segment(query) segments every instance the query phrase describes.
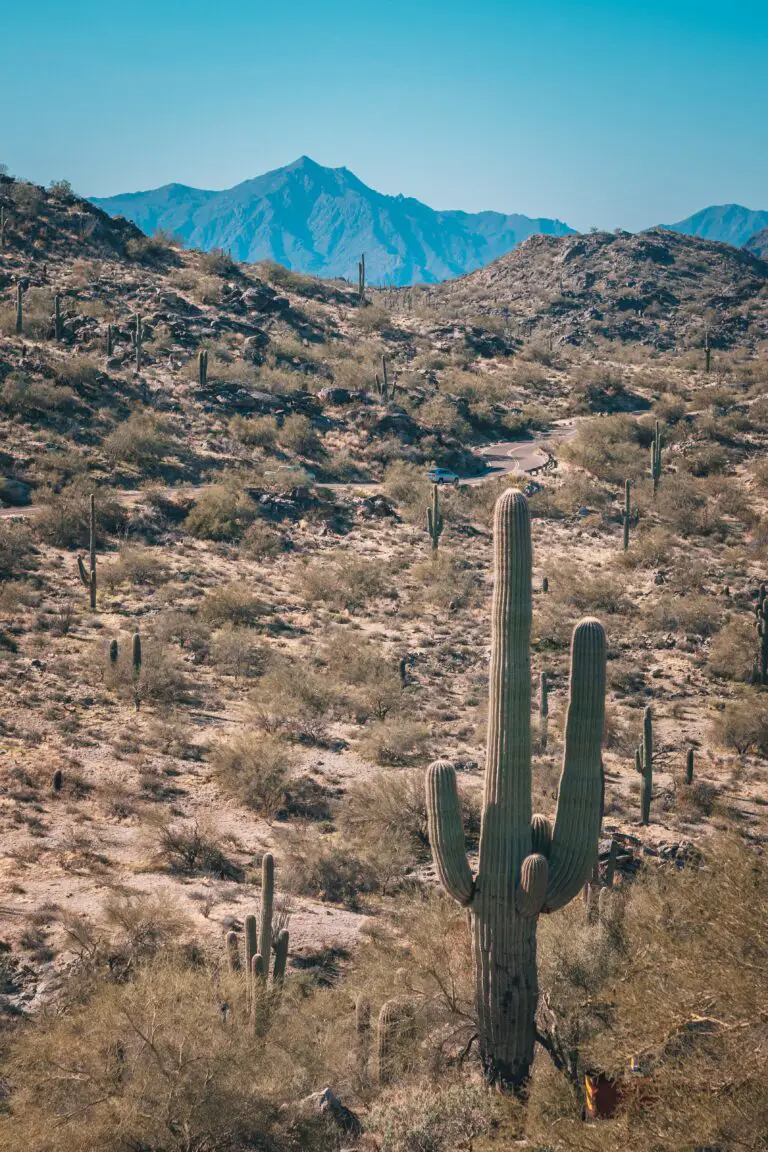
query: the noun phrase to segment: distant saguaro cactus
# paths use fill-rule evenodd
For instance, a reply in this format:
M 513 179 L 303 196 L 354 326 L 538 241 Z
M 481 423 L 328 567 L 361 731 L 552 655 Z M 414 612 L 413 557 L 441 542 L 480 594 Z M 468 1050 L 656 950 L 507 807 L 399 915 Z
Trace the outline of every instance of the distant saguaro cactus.
M 117 638 L 111 640 L 109 647 L 109 657 L 110 665 L 114 666 L 117 665 L 119 654 L 119 644 Z
M 138 631 L 133 634 L 132 641 L 132 665 L 134 677 L 138 677 L 142 666 L 142 643 L 140 634 Z
M 199 385 L 202 390 L 207 386 L 208 360 L 208 352 L 204 349 L 200 349 L 198 356 L 198 369 Z
M 114 330 L 112 324 L 108 324 L 107 329 L 107 356 L 112 358 L 114 343 Z
M 548 737 L 548 684 L 546 671 L 541 671 L 539 679 L 539 705 L 540 727 L 540 742 L 542 750 L 546 750 Z
M 141 370 L 143 335 L 143 325 L 141 316 L 137 311 L 135 319 L 135 360 L 137 374 Z
M 89 604 L 91 609 L 95 611 L 96 605 L 97 581 L 96 550 L 96 525 L 95 496 L 91 494 L 89 502 L 89 568 L 87 572 L 82 559 L 79 555 L 77 559 L 78 570 L 81 581 L 89 594 Z
M 628 550 L 630 538 L 631 500 L 631 480 L 625 479 L 625 495 L 623 517 L 623 547 L 625 551 Z
M 442 535 L 444 524 L 443 516 L 440 510 L 439 493 L 439 488 L 436 483 L 433 487 L 432 506 L 427 508 L 427 525 L 432 544 L 432 552 L 437 554 L 440 536 Z
M 570 690 L 563 765 L 555 824 L 531 812 L 531 685 L 532 565 L 530 515 L 524 495 L 510 489 L 497 500 L 494 525 L 494 572 L 487 763 L 478 871 L 475 879 L 467 861 L 455 770 L 449 762 L 437 761 L 427 771 L 426 791 L 430 841 L 439 877 L 448 894 L 469 909 L 475 967 L 476 1003 L 480 1052 L 488 1082 L 519 1091 L 528 1079 L 536 1037 L 535 1017 L 537 1005 L 536 926 L 539 913 L 556 911 L 575 898 L 590 875 L 597 853 L 602 801 L 601 747 L 604 723 L 606 640 L 600 622 L 585 618 L 576 627 L 572 637 Z
M 654 438 L 651 447 L 651 474 L 653 482 L 653 492 L 656 493 L 661 476 L 662 460 L 662 452 L 661 435 L 659 421 L 657 420 L 655 424 Z
M 62 335 L 61 312 L 61 298 L 60 293 L 57 292 L 54 297 L 54 337 L 56 342 L 60 342 Z
M 705 369 L 706 373 L 710 373 L 711 363 L 711 351 L 709 341 L 709 328 L 705 328 L 705 343 L 704 347 L 705 351 Z
M 16 319 L 15 330 L 17 335 L 23 334 L 23 288 L 20 281 L 17 285 Z
M 635 754 L 635 768 L 641 776 L 641 823 L 646 826 L 650 820 L 653 780 L 653 720 L 651 707 L 647 706 L 644 711 L 642 741 Z
M 693 747 L 688 747 L 686 756 L 685 781 L 687 785 L 691 785 L 693 781 L 694 773 L 695 752 Z
M 7 213 L 4 207 L 0 207 L 0 250 L 4 250 L 5 246 L 5 234 L 7 222 Z
M 755 610 L 758 641 L 758 654 L 756 664 L 756 672 L 755 679 L 762 686 L 768 685 L 768 598 L 765 584 L 761 584 Z
M 365 254 L 363 253 L 358 264 L 358 297 L 361 302 L 365 301 L 365 278 L 366 274 L 365 261 Z

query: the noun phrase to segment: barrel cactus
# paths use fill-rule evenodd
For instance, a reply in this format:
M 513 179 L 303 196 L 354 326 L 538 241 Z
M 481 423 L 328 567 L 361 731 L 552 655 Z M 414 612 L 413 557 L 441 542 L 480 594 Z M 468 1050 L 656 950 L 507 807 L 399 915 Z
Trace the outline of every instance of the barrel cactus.
M 426 786 L 430 841 L 438 873 L 447 893 L 469 909 L 474 959 L 479 1043 L 486 1079 L 504 1089 L 521 1090 L 529 1075 L 536 1037 L 535 1016 L 537 1005 L 536 930 L 538 914 L 557 910 L 573 900 L 589 877 L 596 858 L 601 819 L 602 793 L 601 747 L 604 723 L 606 640 L 600 622 L 585 618 L 576 627 L 572 637 L 570 688 L 564 758 L 555 823 L 531 812 L 531 664 L 530 659 L 532 550 L 528 503 L 521 493 L 510 489 L 497 500 L 494 525 L 495 579 L 493 599 L 488 740 L 484 803 L 477 876 L 473 875 L 466 857 L 455 770 L 451 764 L 439 760 L 428 769 Z

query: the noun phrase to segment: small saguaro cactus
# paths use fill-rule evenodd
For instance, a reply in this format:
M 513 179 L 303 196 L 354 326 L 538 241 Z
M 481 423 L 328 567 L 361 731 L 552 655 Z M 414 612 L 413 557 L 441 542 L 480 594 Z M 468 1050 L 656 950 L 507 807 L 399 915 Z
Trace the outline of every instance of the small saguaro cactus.
M 54 297 L 54 337 L 56 342 L 60 342 L 62 335 L 61 310 L 61 298 L 60 293 L 57 292 Z
M 758 640 L 758 652 L 755 679 L 759 684 L 765 686 L 768 682 L 768 598 L 765 584 L 761 584 L 755 611 Z
M 138 677 L 142 666 L 142 645 L 140 632 L 136 631 L 132 637 L 132 665 L 134 677 Z
M 110 665 L 114 667 L 117 665 L 119 656 L 119 645 L 118 640 L 115 638 L 111 640 L 109 647 L 109 657 Z
M 4 207 L 0 207 L 0 250 L 4 250 L 5 246 L 5 233 L 7 222 L 7 213 Z
M 687 785 L 692 785 L 694 774 L 694 767 L 695 753 L 693 747 L 688 747 L 686 754 L 685 781 Z
M 143 325 L 141 316 L 137 311 L 135 319 L 135 355 L 136 371 L 140 373 L 141 367 L 143 332 Z
M 654 438 L 651 447 L 651 474 L 653 482 L 653 492 L 656 493 L 661 476 L 662 458 L 662 453 L 661 434 L 659 422 L 655 422 Z
M 16 318 L 15 330 L 18 335 L 23 334 L 23 287 L 20 281 L 17 285 Z
M 605 883 L 608 888 L 612 887 L 614 882 L 619 843 L 613 836 L 611 840 L 608 859 L 606 864 L 605 879 Z
M 643 735 L 641 745 L 637 748 L 635 756 L 635 768 L 641 776 L 641 823 L 645 825 L 649 824 L 653 782 L 653 720 L 651 707 L 647 706 L 644 711 L 643 726 Z
M 625 495 L 623 517 L 623 547 L 625 551 L 628 550 L 630 538 L 631 500 L 631 480 L 625 479 Z
M 539 678 L 539 705 L 540 727 L 540 742 L 542 750 L 546 750 L 548 733 L 548 684 L 546 671 L 541 671 Z
M 112 324 L 108 324 L 107 329 L 107 356 L 112 358 L 114 345 L 114 330 Z
M 531 695 L 532 557 L 529 507 L 523 493 L 510 489 L 497 500 L 494 521 L 494 578 L 486 777 L 477 876 L 473 876 L 466 855 L 455 768 L 442 760 L 429 767 L 426 784 L 430 842 L 439 877 L 448 894 L 469 910 L 474 959 L 479 1047 L 487 1081 L 503 1088 L 522 1089 L 528 1078 L 534 1052 L 537 1008 L 536 929 L 539 914 L 558 910 L 577 896 L 590 876 L 597 853 L 603 790 L 601 751 L 604 722 L 606 643 L 603 627 L 596 619 L 583 619 L 574 630 L 571 648 L 570 697 L 566 722 L 564 758 L 554 828 L 546 818 L 531 812 Z
M 81 556 L 77 558 L 78 571 L 81 581 L 89 594 L 89 603 L 92 610 L 96 609 L 97 579 L 96 554 L 96 527 L 95 496 L 91 494 L 89 504 L 89 567 L 87 572 Z
M 543 594 L 547 594 L 549 590 L 549 582 L 548 578 L 545 574 L 542 579 L 542 587 L 541 589 Z
M 198 369 L 199 385 L 202 390 L 207 386 L 208 361 L 208 352 L 204 349 L 200 349 L 198 356 Z
M 53 778 L 53 788 L 55 792 L 60 792 L 62 788 L 63 782 L 63 773 L 61 769 L 57 769 L 54 773 Z
M 709 342 L 709 328 L 705 328 L 705 343 L 704 347 L 705 351 L 705 371 L 709 374 L 711 366 L 711 350 Z
M 440 510 L 439 493 L 439 489 L 437 483 L 433 487 L 432 506 L 427 508 L 427 525 L 432 544 L 432 550 L 435 554 L 438 550 L 440 536 L 442 535 L 444 524 L 443 516 Z
M 383 1085 L 390 1083 L 396 1073 L 399 1060 L 402 1056 L 403 1050 L 415 1035 L 415 1015 L 413 1005 L 409 999 L 398 997 L 384 1003 L 379 1013 L 377 1024 L 377 1066 L 379 1083 Z
M 361 302 L 365 300 L 365 254 L 363 253 L 358 264 L 358 297 Z
M 384 403 L 387 403 L 389 396 L 389 385 L 386 356 L 382 355 L 382 398 Z

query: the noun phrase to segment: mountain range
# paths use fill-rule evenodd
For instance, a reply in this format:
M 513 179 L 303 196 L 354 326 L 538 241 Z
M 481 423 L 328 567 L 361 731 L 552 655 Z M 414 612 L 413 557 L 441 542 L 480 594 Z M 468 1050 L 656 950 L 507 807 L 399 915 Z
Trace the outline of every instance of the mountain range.
M 359 257 L 365 252 L 367 277 L 370 283 L 404 285 L 419 282 L 436 282 L 480 268 L 534 234 L 563 235 L 575 231 L 560 221 L 494 212 L 437 211 L 411 197 L 385 195 L 370 188 L 346 168 L 326 168 L 303 156 L 296 162 L 223 191 L 202 190 L 174 183 L 151 191 L 90 199 L 111 216 L 124 216 L 150 235 L 160 228 L 181 238 L 186 246 L 225 249 L 237 260 L 251 262 L 274 260 L 302 273 L 356 280 Z
M 482 268 L 534 235 L 563 236 L 576 232 L 562 221 L 489 211 L 474 213 L 436 210 L 411 197 L 386 195 L 367 186 L 346 168 L 327 168 L 304 156 L 293 163 L 219 192 L 174 183 L 152 190 L 90 199 L 112 217 L 122 216 L 150 235 L 159 230 L 176 236 L 188 247 L 226 250 L 237 260 L 252 263 L 271 259 L 299 272 L 325 277 L 344 277 L 356 282 L 359 257 L 365 253 L 367 280 L 373 284 L 405 285 L 443 281 Z M 768 228 L 768 211 L 760 212 L 732 204 L 707 208 L 677 223 L 660 227 L 690 236 L 725 242 L 738 247 L 747 245 L 755 234 Z M 761 247 L 753 250 L 758 256 L 765 252 L 765 236 Z

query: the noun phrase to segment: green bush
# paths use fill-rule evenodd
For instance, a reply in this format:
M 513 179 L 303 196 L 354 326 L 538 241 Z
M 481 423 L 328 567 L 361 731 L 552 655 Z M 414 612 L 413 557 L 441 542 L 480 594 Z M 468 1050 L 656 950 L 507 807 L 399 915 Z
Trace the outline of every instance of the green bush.
M 283 804 L 287 785 L 296 763 L 295 753 L 282 741 L 269 735 L 245 731 L 226 743 L 218 746 L 213 753 L 214 770 L 222 786 L 259 815 L 269 820 L 273 819 Z
M 219 483 L 208 486 L 199 493 L 194 506 L 189 513 L 185 521 L 185 527 L 193 536 L 214 541 L 238 541 L 242 539 L 248 527 L 257 517 L 257 507 L 253 500 L 238 486 L 232 483 Z

